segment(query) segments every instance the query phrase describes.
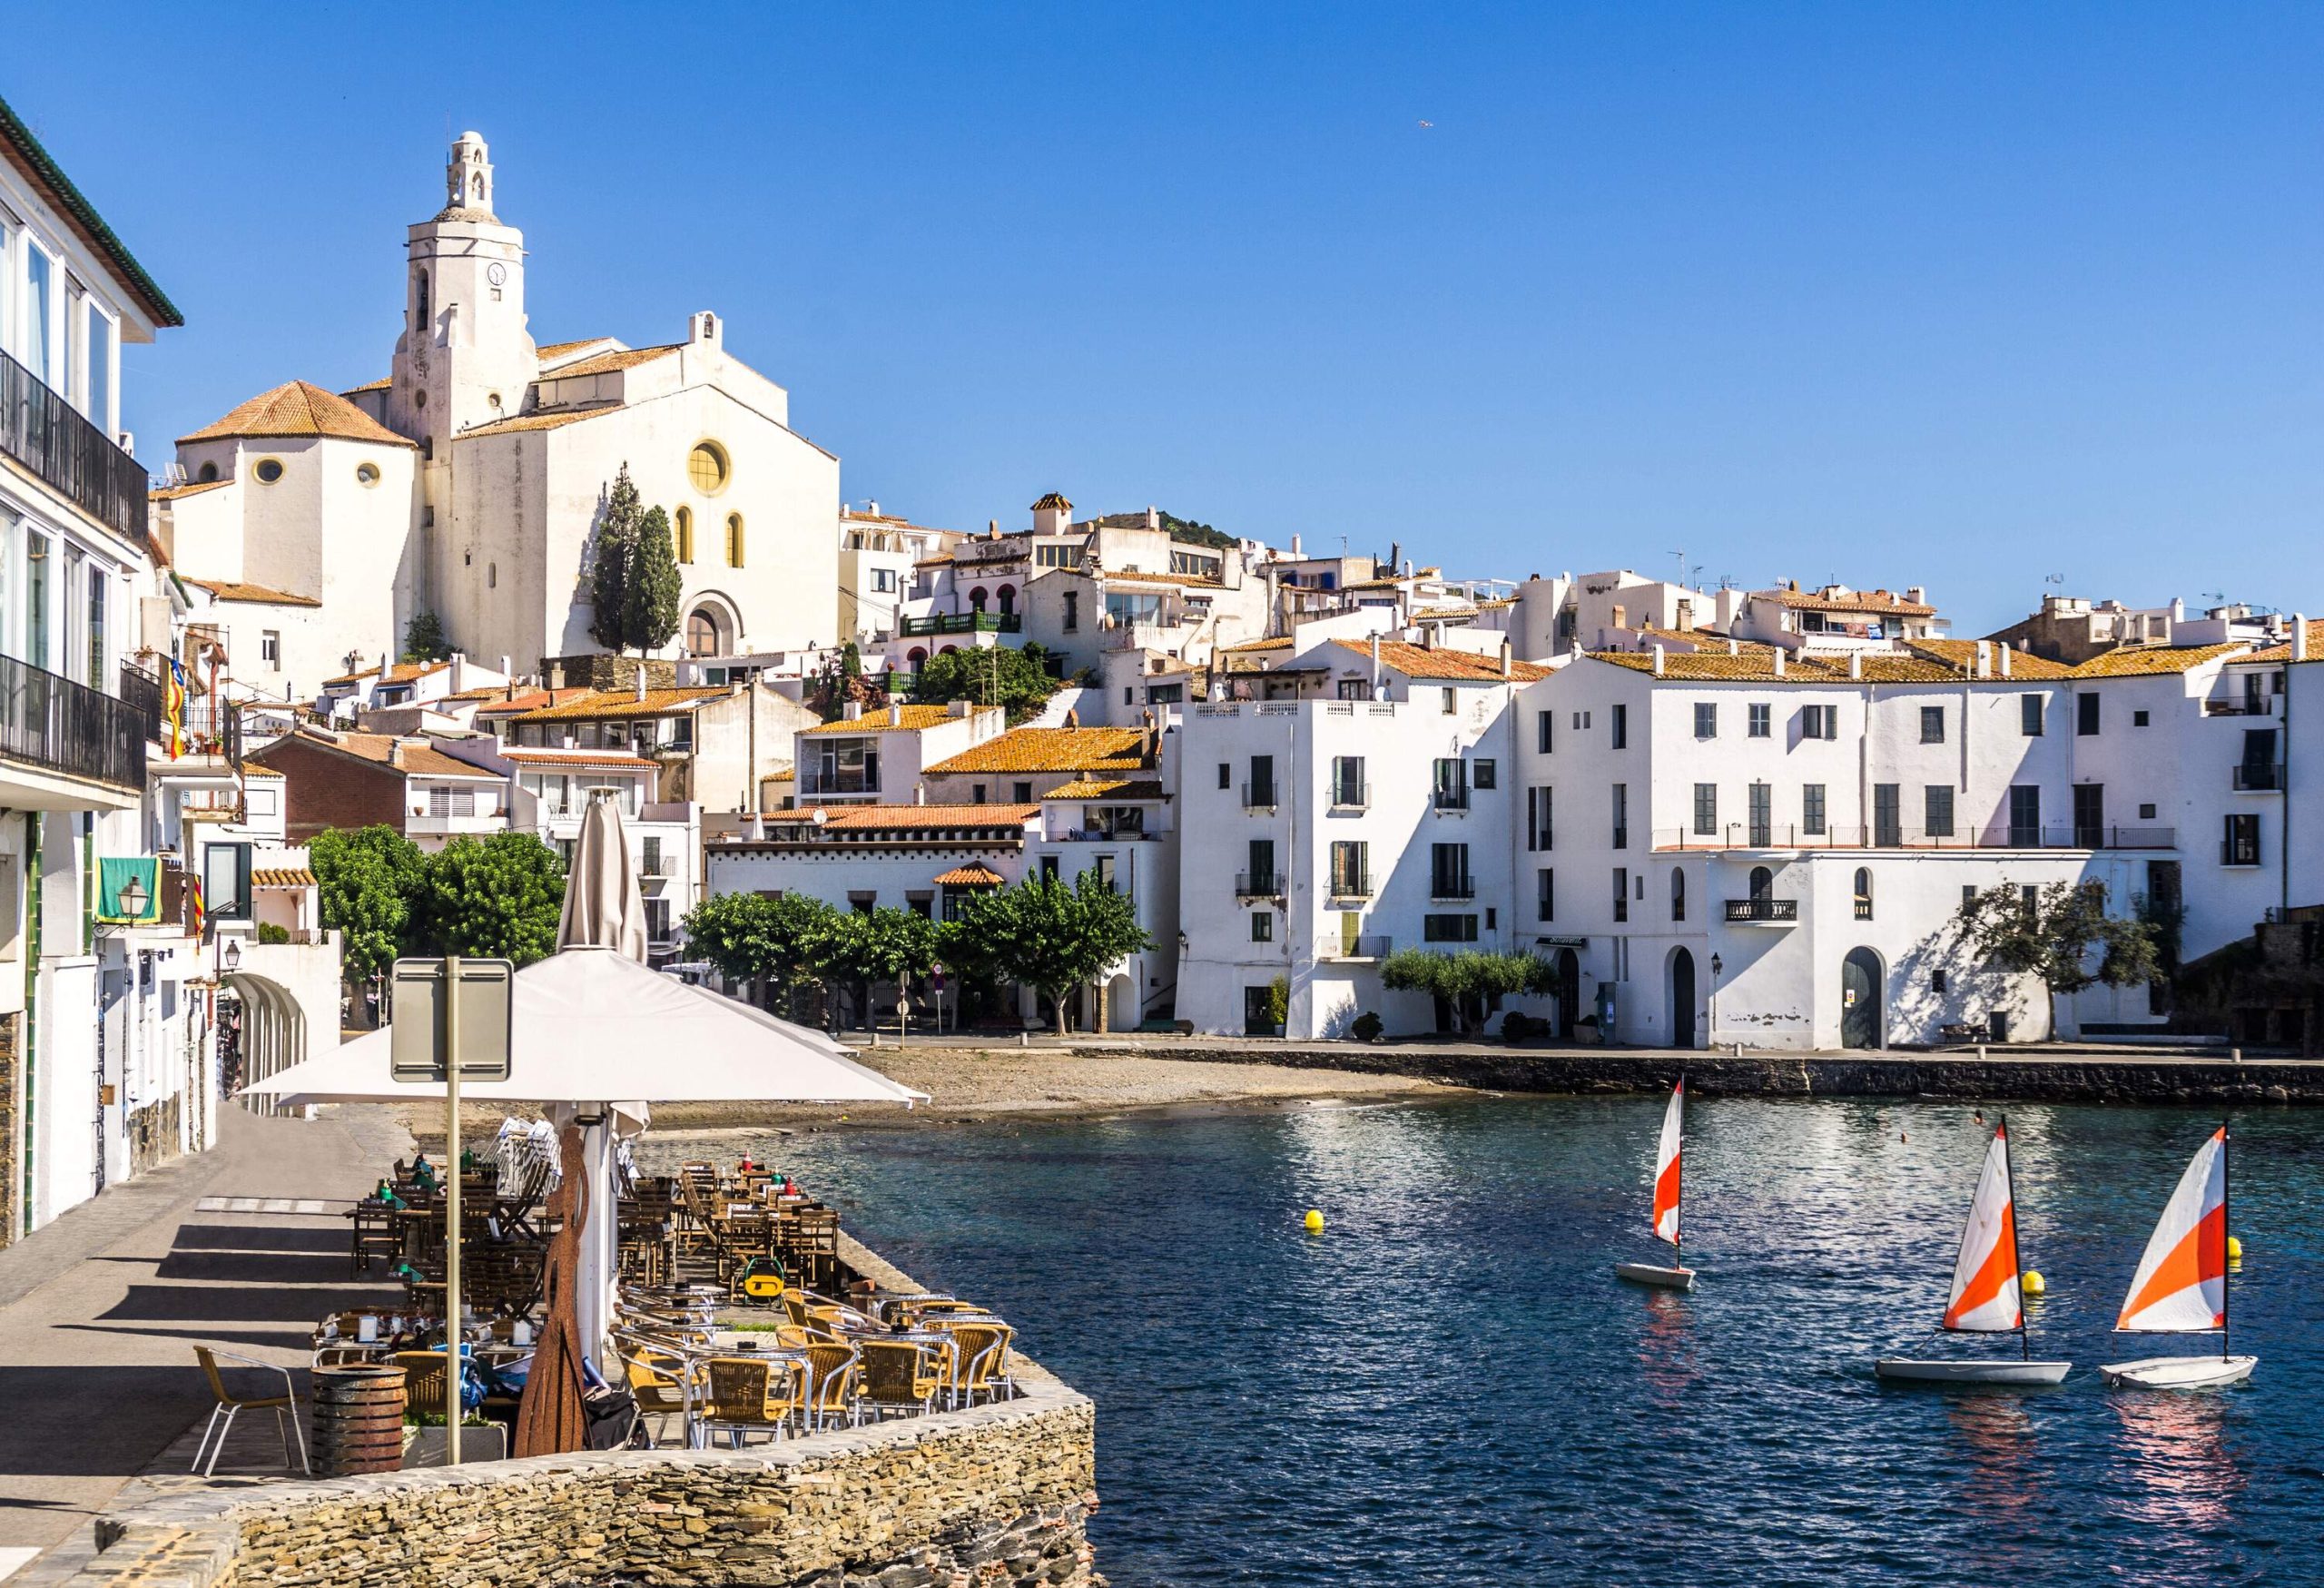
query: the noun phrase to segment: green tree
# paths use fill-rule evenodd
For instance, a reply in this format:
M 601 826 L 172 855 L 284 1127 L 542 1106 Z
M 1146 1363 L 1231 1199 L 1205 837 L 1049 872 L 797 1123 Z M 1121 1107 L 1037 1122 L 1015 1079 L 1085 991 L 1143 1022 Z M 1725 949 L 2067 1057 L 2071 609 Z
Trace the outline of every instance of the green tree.
M 1056 877 L 1030 876 L 1015 887 L 992 891 L 969 899 L 940 936 L 944 962 L 997 982 L 1014 981 L 1032 987 L 1048 1002 L 1060 1031 L 1064 1030 L 1063 997 L 1073 986 L 1087 983 L 1126 957 L 1152 946 L 1150 937 L 1137 922 L 1133 901 L 1085 871 L 1070 887 Z
M 407 662 L 433 662 L 446 659 L 450 654 L 448 641 L 439 617 L 431 610 L 418 613 L 408 622 L 400 660 Z
M 832 929 L 817 946 L 816 965 L 828 979 L 848 984 L 856 995 L 858 1007 L 867 1025 L 876 1023 L 877 1011 L 871 989 L 909 976 L 926 977 L 939 958 L 939 934 L 935 922 L 909 910 L 883 907 L 868 912 L 835 912 Z
M 644 654 L 666 646 L 678 630 L 684 579 L 676 561 L 668 515 L 657 505 L 644 513 L 626 583 L 624 636 L 627 644 Z
M 310 865 L 318 882 L 321 925 L 341 933 L 343 976 L 358 983 L 386 971 L 404 950 L 412 933 L 414 903 L 425 883 L 427 861 L 419 849 L 389 826 L 375 825 L 353 831 L 326 829 L 309 841 Z
M 2122 988 L 2151 982 L 2162 974 L 2162 932 L 2153 920 L 2109 914 L 2104 884 L 2093 879 L 2076 883 L 2052 882 L 2029 896 L 2019 888 L 2005 884 L 1971 896 L 1960 908 L 1966 944 L 1995 971 L 2039 978 L 2045 989 L 2050 1036 L 2057 1035 L 2056 1000 L 2101 983 Z
M 717 894 L 703 901 L 684 919 L 690 952 L 708 961 L 731 981 L 763 982 L 777 1001 L 774 1007 L 787 1011 L 796 992 L 822 981 L 830 938 L 841 928 L 841 913 L 822 901 L 795 893 L 776 899 L 752 893 Z
M 520 967 L 554 952 L 566 881 L 564 865 L 556 852 L 530 833 L 507 831 L 484 838 L 458 837 L 428 859 L 417 916 L 418 936 L 433 953 L 508 958 Z
M 1422 992 L 1444 1001 L 1452 1012 L 1456 1029 L 1463 1033 L 1481 1027 L 1496 1001 L 1508 996 L 1547 993 L 1554 987 L 1554 971 L 1548 962 L 1527 952 L 1442 951 L 1406 949 L 1394 952 L 1381 965 L 1382 984 L 1389 990 Z
M 1047 670 L 1047 652 L 1039 645 L 1028 645 L 1021 649 L 1009 647 L 967 648 L 929 656 L 921 663 L 914 697 L 928 704 L 961 699 L 1007 707 L 1012 722 L 1038 712 L 1060 685 Z
M 609 489 L 592 539 L 590 573 L 593 609 L 590 634 L 597 643 L 616 653 L 625 649 L 630 614 L 628 592 L 644 518 L 638 495 L 624 462 Z

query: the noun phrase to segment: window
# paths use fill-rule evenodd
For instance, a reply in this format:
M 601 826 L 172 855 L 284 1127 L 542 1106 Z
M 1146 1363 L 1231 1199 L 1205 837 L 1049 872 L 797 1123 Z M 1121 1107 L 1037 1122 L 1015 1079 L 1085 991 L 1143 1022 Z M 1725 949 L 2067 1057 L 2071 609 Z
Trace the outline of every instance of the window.
M 219 478 L 218 465 L 212 460 L 202 464 L 196 477 L 202 483 L 213 482 Z
M 2095 736 L 2101 732 L 2101 696 L 2095 693 L 2083 693 L 2076 695 L 2076 731 L 2078 736 Z
M 1932 971 L 1930 978 L 1930 988 L 1933 992 L 1942 994 L 1947 991 L 1947 978 L 1945 971 L 1940 968 Z
M 1611 814 L 1611 847 L 1620 849 L 1627 847 L 1627 784 L 1617 784 L 1611 786 L 1610 803 Z
M 1541 754 L 1551 754 L 1553 750 L 1553 732 L 1554 714 L 1548 710 L 1541 710 L 1536 712 L 1537 726 L 1537 752 Z
M 1123 705 L 1128 705 L 1134 704 L 1134 686 L 1124 686 L 1124 691 Z
M 2039 694 L 2029 693 L 2021 695 L 2021 730 L 2024 736 L 2042 736 L 2043 733 L 2043 715 L 2044 697 Z
M 1064 607 L 1061 626 L 1065 632 L 1077 632 L 1078 625 L 1078 592 L 1068 591 L 1063 594 Z
M 1693 804 L 1693 833 L 1699 836 L 1714 836 L 1718 833 L 1717 802 L 1717 784 L 1712 783 L 1698 783 L 1694 784 Z
M 1932 838 L 1953 837 L 1955 830 L 1954 789 L 1949 784 L 1925 786 L 1924 824 L 1925 835 Z
M 675 511 L 674 538 L 676 560 L 682 564 L 692 564 L 694 560 L 694 517 L 690 508 L 681 505 Z
M 1474 942 L 1478 941 L 1478 917 L 1474 914 L 1444 914 L 1432 913 L 1424 916 L 1423 930 L 1424 941 L 1432 942 Z
M 988 804 L 987 785 L 982 783 L 971 784 L 970 803 L 977 804 Z
M 2132 711 L 2132 726 L 2137 727 L 2145 727 L 2150 725 L 2150 712 L 2144 708 Z
M 1801 738 L 1831 741 L 1837 739 L 1837 705 L 1823 705 L 1804 706 L 1801 712 Z
M 2037 847 L 2041 839 L 2041 790 L 2039 785 L 2013 785 L 2010 790 L 2008 842 L 2012 846 Z
M 1338 680 L 1336 686 L 1337 698 L 1344 701 L 1370 701 L 1373 697 L 1372 683 L 1367 679 L 1350 677 Z
M 1431 897 L 1437 899 L 1465 899 L 1474 896 L 1469 865 L 1469 846 L 1463 843 L 1437 843 L 1431 845 Z
M 2156 804 L 2152 803 L 2142 803 L 2138 808 L 2141 820 L 2152 821 L 2157 817 L 2158 808 Z
M 88 373 L 86 411 L 94 423 L 110 437 L 115 429 L 112 406 L 112 354 L 114 330 L 111 322 L 93 301 L 87 307 L 87 342 L 86 352 Z
M 1801 827 L 1804 834 L 1813 836 L 1826 835 L 1827 831 L 1827 786 L 1820 784 L 1810 784 L 1802 786 L 1802 815 Z
M 1276 891 L 1276 879 L 1274 840 L 1270 839 L 1251 839 L 1246 843 L 1246 893 L 1271 895 Z
M 1250 941 L 1256 942 L 1268 942 L 1273 941 L 1274 912 L 1265 909 L 1250 912 L 1249 922 Z
M 1552 833 L 1552 789 L 1547 786 L 1539 786 L 1528 790 L 1527 843 L 1529 851 L 1549 851 L 1553 847 Z
M 1231 763 L 1219 763 L 1217 766 L 1217 788 L 1223 791 L 1232 787 L 1232 776 Z
M 1591 714 L 1587 711 L 1577 711 L 1572 714 L 1572 726 L 1577 729 L 1586 729 L 1590 726 Z
M 1442 691 L 1442 715 L 1456 715 L 1458 707 L 1457 691 L 1451 687 L 1443 687 Z
M 1758 866 L 1753 868 L 1748 876 L 1747 885 L 1748 898 L 1755 902 L 1763 902 L 1772 899 L 1772 870 L 1766 866 Z
M 1685 874 L 1682 869 L 1674 867 L 1671 873 L 1670 919 L 1674 922 L 1684 922 L 1686 918 L 1686 888 Z
M 1012 785 L 1012 803 L 1020 804 L 1030 804 L 1033 799 L 1033 786 L 1030 781 L 1018 780 Z
M 1627 868 L 1616 867 L 1612 874 L 1612 919 L 1617 922 L 1626 922 L 1629 918 L 1629 873 Z
M 2258 866 L 2260 863 L 2260 817 L 2257 814 L 2232 814 L 2226 816 L 2222 846 L 2221 863 L 2228 866 Z
M 743 519 L 739 513 L 728 514 L 725 523 L 725 557 L 727 566 L 739 568 L 745 566 L 745 548 Z
M 1541 922 L 1552 922 L 1555 918 L 1555 893 L 1554 871 L 1551 868 L 1540 868 L 1537 872 L 1537 920 Z
M 1337 841 L 1333 843 L 1330 853 L 1330 884 L 1332 896 L 1343 898 L 1368 896 L 1370 892 L 1368 874 L 1368 846 L 1364 841 Z
M 1874 827 L 1873 843 L 1876 847 L 1899 847 L 1902 842 L 1900 801 L 1901 785 L 1894 784 L 1874 784 Z
M 898 577 L 896 569 L 882 567 L 876 567 L 872 570 L 872 587 L 874 594 L 894 594 L 898 588 Z
M 86 682 L 94 687 L 103 689 L 106 675 L 108 610 L 108 578 L 102 569 L 92 567 L 89 571 L 87 590 L 86 631 L 88 671 Z
M 33 531 L 26 536 L 25 651 L 23 660 L 41 669 L 51 669 L 49 591 L 52 543 L 48 537 Z
M 1753 738 L 1771 738 L 1771 706 L 1767 704 L 1748 704 L 1747 707 L 1747 735 Z
M 1494 758 L 1478 758 L 1472 763 L 1472 786 L 1478 791 L 1490 791 L 1497 788 L 1497 764 Z
M 1772 842 L 1771 785 L 1764 783 L 1754 783 L 1747 789 L 1748 805 L 1748 841 L 1753 847 L 1768 847 Z
M 2083 783 L 2073 786 L 2074 845 L 2083 848 L 2102 848 L 2105 837 L 2104 793 L 2103 784 Z
M 1039 873 L 1044 882 L 1057 882 L 1060 875 L 1060 857 L 1053 853 L 1040 857 Z
M 1694 707 L 1694 733 L 1699 741 L 1717 737 L 1717 707 L 1715 703 L 1697 703 Z
M 1974 908 L 1978 898 L 1978 889 L 1973 885 L 1964 885 L 1962 889 L 1961 909 L 1965 914 Z
M 704 610 L 697 609 L 689 615 L 686 626 L 686 650 L 691 656 L 705 656 L 718 654 L 718 641 L 716 626 L 709 615 Z
M 53 315 L 54 265 L 42 249 L 27 242 L 25 249 L 26 262 L 25 294 L 20 339 L 25 363 L 42 382 L 54 388 L 59 385 L 54 355 Z
M 1874 917 L 1872 873 L 1868 867 L 1858 867 L 1855 873 L 1854 884 L 1854 918 L 1857 920 L 1870 920 Z
M 705 495 L 715 495 L 724 488 L 729 479 L 729 460 L 724 449 L 715 442 L 705 440 L 696 444 L 689 453 L 688 470 L 690 480 L 696 489 Z
M 280 669 L 280 631 L 266 630 L 261 632 L 261 660 L 269 666 Z
M 1617 703 L 1610 707 L 1610 747 L 1617 750 L 1627 748 L 1627 708 L 1625 705 Z
M 1273 755 L 1255 755 L 1250 758 L 1250 767 L 1246 803 L 1249 808 L 1271 808 L 1276 804 L 1273 771 Z
M 1183 704 L 1185 697 L 1185 687 L 1184 684 L 1150 685 L 1147 690 L 1147 704 L 1150 705 L 1176 704 Z
M 1367 804 L 1364 757 L 1342 755 L 1333 759 L 1330 801 L 1333 807 L 1347 809 L 1361 808 Z
M 1437 810 L 1464 810 L 1468 808 L 1467 764 L 1457 757 L 1437 758 L 1434 763 L 1433 804 Z
M 1922 706 L 1920 710 L 1920 743 L 1925 744 L 1942 744 L 1945 742 L 1945 717 L 1943 706 Z
M 1096 885 L 1108 892 L 1118 892 L 1116 880 L 1116 857 L 1110 854 L 1101 854 L 1094 857 L 1093 865 Z
M 260 459 L 254 469 L 254 474 L 261 483 L 271 485 L 280 481 L 284 473 L 284 467 L 281 460 L 272 458 Z

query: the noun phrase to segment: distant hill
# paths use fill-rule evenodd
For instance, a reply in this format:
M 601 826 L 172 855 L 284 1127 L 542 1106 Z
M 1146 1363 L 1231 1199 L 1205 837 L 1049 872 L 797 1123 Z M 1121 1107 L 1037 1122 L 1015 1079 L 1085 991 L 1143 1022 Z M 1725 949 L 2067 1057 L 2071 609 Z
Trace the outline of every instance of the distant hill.
M 1164 510 L 1159 513 L 1161 526 L 1173 540 L 1218 550 L 1233 549 L 1238 543 L 1237 538 L 1202 523 L 1183 519 Z M 1101 515 L 1092 522 L 1106 528 L 1143 528 L 1146 522 L 1146 514 L 1141 512 Z

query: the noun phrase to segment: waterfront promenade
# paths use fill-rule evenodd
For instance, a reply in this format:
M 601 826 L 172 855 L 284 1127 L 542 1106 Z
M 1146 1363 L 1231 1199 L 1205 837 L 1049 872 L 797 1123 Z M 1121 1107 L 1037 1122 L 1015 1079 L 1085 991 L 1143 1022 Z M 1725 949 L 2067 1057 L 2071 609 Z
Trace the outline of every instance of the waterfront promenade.
M 408 1141 L 379 1110 L 349 1110 L 326 1120 L 260 1118 L 233 1107 L 222 1111 L 220 1145 L 113 1188 L 0 1254 L 0 1578 L 70 1535 L 206 1415 L 212 1404 L 192 1355 L 193 1344 L 213 1344 L 295 1368 L 304 1367 L 314 1318 L 385 1289 L 350 1282 L 343 1206 L 375 1180 L 380 1166 L 408 1150 Z M 322 1214 L 203 1211 L 214 1198 L 320 1200 Z M 265 1449 L 275 1432 L 262 1418 L 264 1436 L 248 1448 Z

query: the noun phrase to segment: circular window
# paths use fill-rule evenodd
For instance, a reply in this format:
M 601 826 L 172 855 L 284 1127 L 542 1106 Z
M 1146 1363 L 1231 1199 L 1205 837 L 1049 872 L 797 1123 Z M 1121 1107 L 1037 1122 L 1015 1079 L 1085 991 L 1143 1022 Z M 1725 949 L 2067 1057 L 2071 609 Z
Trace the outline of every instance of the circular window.
M 725 451 L 714 442 L 704 441 L 697 444 L 689 456 L 689 474 L 694 487 L 705 494 L 714 494 L 724 488 L 729 477 L 729 462 Z
M 284 473 L 284 466 L 279 459 L 269 458 L 256 463 L 254 471 L 257 478 L 261 483 L 271 484 L 278 482 Z
M 367 488 L 378 486 L 381 477 L 380 470 L 375 463 L 367 461 L 357 465 L 356 477 L 359 483 Z

